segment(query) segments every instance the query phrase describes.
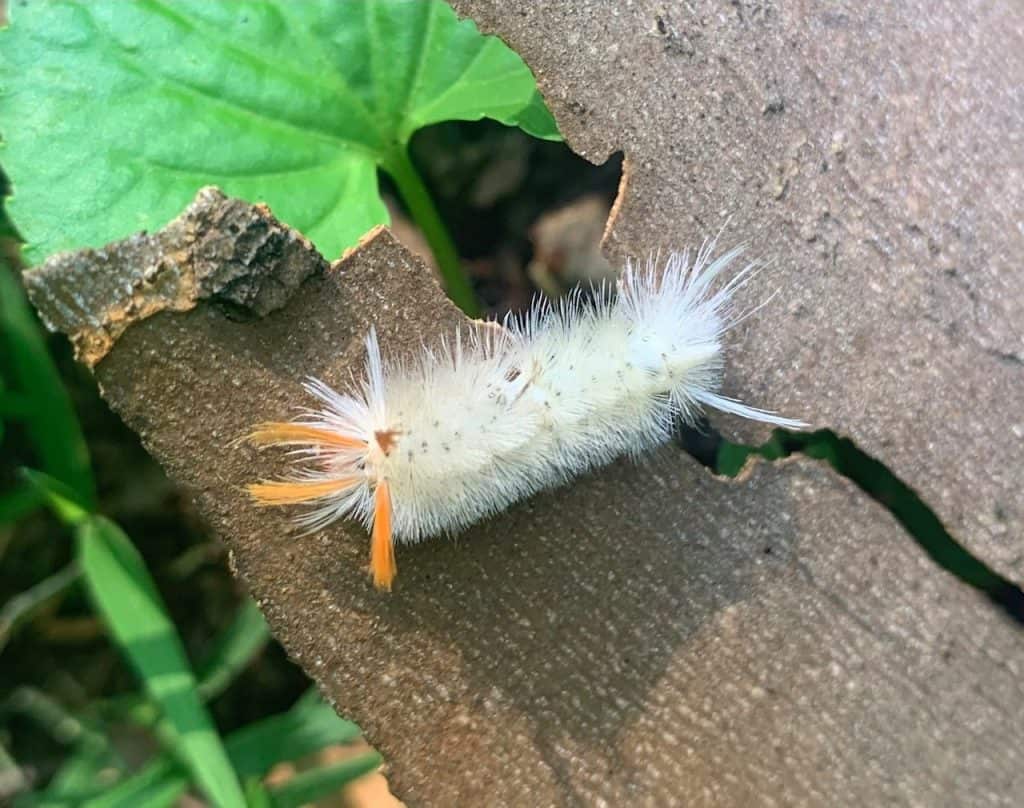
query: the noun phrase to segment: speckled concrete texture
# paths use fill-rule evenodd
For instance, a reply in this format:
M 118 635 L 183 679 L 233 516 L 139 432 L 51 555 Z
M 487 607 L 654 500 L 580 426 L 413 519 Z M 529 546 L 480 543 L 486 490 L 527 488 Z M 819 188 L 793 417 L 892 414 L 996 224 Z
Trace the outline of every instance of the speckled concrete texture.
M 311 536 L 297 536 L 285 512 L 253 508 L 243 484 L 282 471 L 286 459 L 236 444 L 257 421 L 287 417 L 305 400 L 299 384 L 310 373 L 341 386 L 362 363 L 361 339 L 372 322 L 388 355 L 410 353 L 464 321 L 423 266 L 381 230 L 347 258 L 325 270 L 318 255 L 262 251 L 247 267 L 257 287 L 314 267 L 280 308 L 254 320 L 201 295 L 186 311 L 162 310 L 127 326 L 95 369 L 105 396 L 174 477 L 193 493 L 207 520 L 228 546 L 233 567 L 261 604 L 276 635 L 343 714 L 357 720 L 389 761 L 393 790 L 411 806 L 936 805 L 1013 805 L 1024 787 L 1024 644 L 1021 631 L 960 582 L 936 568 L 883 510 L 828 470 L 809 459 L 754 467 L 743 481 L 717 480 L 679 450 L 668 447 L 636 464 L 626 461 L 520 505 L 459 537 L 400 549 L 398 586 L 390 595 L 374 591 L 366 576 L 367 536 L 347 522 Z M 49 269 L 29 280 L 33 300 L 43 309 L 101 270 L 131 278 L 137 252 L 132 240 L 81 256 L 75 275 Z M 276 229 L 265 210 L 251 208 L 239 236 Z M 188 227 L 178 243 L 161 240 L 167 261 L 195 255 Z
M 746 323 L 727 385 L 730 392 L 850 436 L 914 487 L 960 541 L 1006 576 L 1024 583 L 1024 223 L 1024 6 L 1018 2 L 778 2 L 751 0 L 536 2 L 529 0 L 455 0 L 457 10 L 505 40 L 525 57 L 572 148 L 596 162 L 623 149 L 630 174 L 605 246 L 614 257 L 698 242 L 727 224 L 722 243 L 744 242 L 772 263 L 767 278 L 747 292 L 749 305 L 764 299 L 766 286 L 780 292 L 774 303 Z M 749 439 L 765 437 L 757 427 L 728 422 L 723 431 Z

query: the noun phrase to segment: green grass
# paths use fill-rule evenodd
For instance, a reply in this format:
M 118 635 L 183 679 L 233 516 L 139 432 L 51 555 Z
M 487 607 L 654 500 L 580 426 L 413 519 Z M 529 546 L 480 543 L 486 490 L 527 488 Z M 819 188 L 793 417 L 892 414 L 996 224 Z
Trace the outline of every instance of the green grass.
M 0 651 L 15 630 L 49 602 L 76 587 L 82 587 L 118 651 L 138 678 L 138 691 L 76 712 L 34 687 L 19 687 L 0 703 L 0 718 L 7 720 L 20 716 L 43 728 L 69 750 L 64 762 L 45 787 L 22 792 L 17 805 L 170 806 L 193 786 L 217 806 L 244 806 L 258 800 L 270 806 L 292 806 L 324 796 L 381 765 L 376 753 L 362 755 L 342 764 L 314 767 L 273 789 L 263 789 L 259 781 L 278 762 L 298 760 L 330 745 L 351 743 L 359 737 L 359 729 L 313 697 L 303 699 L 287 712 L 266 718 L 223 736 L 207 708 L 210 700 L 222 694 L 269 642 L 269 630 L 254 603 L 244 599 L 233 620 L 215 641 L 204 659 L 194 668 L 148 568 L 124 530 L 96 510 L 96 488 L 82 431 L 13 268 L 0 264 L 0 353 L 4 358 L 4 402 L 31 401 L 32 405 L 2 409 L 4 424 L 17 426 L 38 469 L 23 469 L 16 488 L 0 497 L 0 527 L 46 505 L 73 538 L 73 560 L 64 568 L 24 590 L 0 607 Z M 108 740 L 114 726 L 127 723 L 150 736 L 155 753 L 140 766 L 131 766 Z M 0 773 L 20 774 L 16 763 L 5 751 L 0 756 Z

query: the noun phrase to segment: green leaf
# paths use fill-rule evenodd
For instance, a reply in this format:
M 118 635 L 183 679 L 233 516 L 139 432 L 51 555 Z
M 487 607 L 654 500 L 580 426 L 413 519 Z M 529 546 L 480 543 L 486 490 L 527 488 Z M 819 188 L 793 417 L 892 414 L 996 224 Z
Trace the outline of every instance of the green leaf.
M 0 168 L 0 241 L 1 242 L 5 239 L 20 240 L 19 236 L 8 216 L 6 210 L 6 199 L 10 192 L 9 182 L 1 166 Z M 0 242 L 0 248 L 3 249 L 4 245 Z
M 73 585 L 80 577 L 80 569 L 74 561 L 60 570 L 8 599 L 0 608 L 0 653 L 3 650 L 10 638 L 21 624 L 31 618 L 35 612 Z
M 0 418 L 16 420 L 26 420 L 32 417 L 33 413 L 29 397 L 13 392 L 0 389 Z
M 200 697 L 207 702 L 221 693 L 237 675 L 266 645 L 270 638 L 269 628 L 255 601 L 248 597 L 239 608 L 231 625 L 218 637 L 217 644 L 197 672 L 199 683 L 198 688 Z
M 308 235 L 328 259 L 337 256 L 371 227 L 388 221 L 377 187 L 377 167 L 387 169 L 418 128 L 443 120 L 492 118 L 548 139 L 558 139 L 557 128 L 538 97 L 533 76 L 517 55 L 496 38 L 482 36 L 471 21 L 460 21 L 442 0 L 386 1 L 288 0 L 212 3 L 207 0 L 53 2 L 11 6 L 11 24 L 0 36 L 5 59 L 0 67 L 0 119 L 19 122 L 5 133 L 4 165 L 15 188 L 7 209 L 29 246 L 28 258 L 35 263 L 56 251 L 104 244 L 141 229 L 155 230 L 179 213 L 203 184 L 215 183 L 234 196 L 268 203 L 279 218 Z
M 127 537 L 116 525 L 102 517 L 94 516 L 83 521 L 76 530 L 77 555 L 94 604 L 104 619 L 112 636 L 138 673 L 150 698 L 160 706 L 164 718 L 173 732 L 175 753 L 213 804 L 220 806 L 244 806 L 241 789 L 213 723 L 200 698 L 195 679 L 175 630 L 141 558 Z
M 46 502 L 57 517 L 67 525 L 78 525 L 85 521 L 90 516 L 90 508 L 77 491 L 59 480 L 45 473 L 29 469 L 21 469 L 20 473 L 27 483 L 36 490 L 41 498 Z
M 555 121 L 547 107 L 539 91 L 535 90 L 530 103 L 517 114 L 517 123 L 519 127 L 529 134 L 540 139 L 556 141 L 562 140 Z
M 264 776 L 276 763 L 302 758 L 332 744 L 350 743 L 359 737 L 360 731 L 357 726 L 338 717 L 330 707 L 322 703 L 304 703 L 283 714 L 259 721 L 228 735 L 225 741 L 227 755 L 238 777 L 244 780 Z M 159 755 L 136 773 L 99 798 L 89 803 L 89 808 L 113 808 L 145 804 L 142 797 L 157 794 L 171 802 L 188 788 L 188 780 L 171 756 Z
M 298 808 L 337 791 L 345 785 L 359 777 L 374 771 L 383 761 L 377 752 L 372 752 L 353 759 L 329 766 L 321 767 L 297 774 L 281 785 L 271 790 L 270 795 L 274 808 Z
M 245 781 L 245 792 L 248 808 L 273 808 L 273 802 L 268 790 L 258 778 L 253 777 Z
M 263 775 L 278 762 L 298 759 L 330 745 L 348 743 L 357 739 L 361 733 L 356 725 L 341 718 L 325 703 L 313 707 L 291 711 L 255 723 L 232 733 L 227 742 L 229 754 L 239 776 Z
M 85 743 L 80 743 L 74 752 L 63 763 L 46 788 L 38 798 L 37 805 L 57 805 L 78 806 L 88 797 L 110 787 L 109 783 L 119 763 L 109 748 Z
M 45 494 L 35 487 L 26 483 L 14 489 L 0 494 L 0 524 L 13 522 L 44 504 L 46 500 Z
M 74 750 L 65 763 L 57 772 L 44 792 L 25 794 L 15 805 L 79 806 L 83 797 L 109 786 L 110 775 L 121 762 L 109 739 L 96 727 L 81 717 L 73 714 L 55 698 L 32 686 L 19 686 L 0 705 L 0 717 L 6 717 L 6 713 L 19 713 L 32 722 L 60 744 L 73 746 Z
M 0 355 L 7 373 L 5 388 L 18 394 L 27 414 L 23 426 L 37 454 L 38 461 L 44 471 L 72 488 L 80 500 L 91 508 L 95 501 L 95 486 L 90 466 L 88 451 L 70 400 L 51 359 L 22 287 L 13 270 L 0 259 Z
M 138 772 L 105 792 L 81 803 L 83 808 L 131 808 L 143 805 L 147 808 L 160 808 L 171 805 L 188 789 L 188 779 L 170 755 L 161 755 L 146 765 Z
M 216 697 L 268 642 L 270 637 L 269 628 L 252 598 L 247 598 L 239 608 L 232 623 L 218 636 L 213 646 L 197 667 L 197 689 L 202 700 L 207 702 Z M 115 720 L 129 721 L 141 727 L 150 727 L 157 723 L 160 718 L 159 710 L 141 694 L 129 694 L 101 701 L 103 713 Z
M 303 693 L 292 705 L 291 712 L 297 714 L 307 710 L 312 710 L 319 709 L 324 705 L 324 701 L 318 689 L 315 685 L 311 685 Z
M 755 449 L 740 444 L 736 444 L 726 441 L 722 441 L 717 450 L 716 465 L 716 473 L 730 477 L 736 477 L 744 467 L 750 455 L 755 453 Z

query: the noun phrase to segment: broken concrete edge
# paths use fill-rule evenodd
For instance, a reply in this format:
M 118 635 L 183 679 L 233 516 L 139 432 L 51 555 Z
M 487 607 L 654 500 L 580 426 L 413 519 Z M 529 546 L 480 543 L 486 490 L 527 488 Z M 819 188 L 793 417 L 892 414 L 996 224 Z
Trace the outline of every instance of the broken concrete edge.
M 310 277 L 342 265 L 378 239 L 398 243 L 390 228 L 380 224 L 367 232 L 330 265 L 303 234 L 277 220 L 268 206 L 226 196 L 218 187 L 206 185 L 180 215 L 155 234 L 141 232 L 105 246 L 55 254 L 40 266 L 22 274 L 27 293 L 48 329 L 69 336 L 77 359 L 93 370 L 129 327 L 163 311 L 185 312 L 207 299 L 232 319 L 246 321 L 262 318 L 286 305 L 296 289 Z M 89 282 L 81 280 L 88 272 Z
M 622 171 L 615 199 L 609 212 L 602 235 L 600 247 L 602 252 L 607 260 L 611 260 L 610 253 L 610 247 L 618 218 L 624 201 L 627 196 L 627 190 L 634 171 L 634 165 L 628 154 L 623 151 Z
M 328 266 L 306 237 L 276 220 L 266 205 L 254 205 L 228 197 L 215 186 L 201 188 L 184 212 L 155 234 L 139 233 L 100 248 L 61 253 L 23 275 L 29 296 L 49 330 L 65 332 L 71 340 L 77 358 L 92 369 L 102 360 L 129 326 L 163 311 L 189 311 L 201 300 L 213 301 L 235 320 L 258 319 L 283 306 L 301 283 Z

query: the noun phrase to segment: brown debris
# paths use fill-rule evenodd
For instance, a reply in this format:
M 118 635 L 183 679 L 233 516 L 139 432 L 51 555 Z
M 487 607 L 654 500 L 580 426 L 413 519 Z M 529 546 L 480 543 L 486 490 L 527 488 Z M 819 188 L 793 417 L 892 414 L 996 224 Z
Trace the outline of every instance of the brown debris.
M 542 216 L 531 226 L 529 235 L 532 243 L 534 256 L 527 269 L 531 281 L 551 298 L 560 297 L 575 286 L 598 286 L 603 281 L 613 281 L 617 273 L 600 251 L 600 242 L 610 210 L 609 206 L 599 194 L 584 196 L 565 206 Z

